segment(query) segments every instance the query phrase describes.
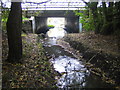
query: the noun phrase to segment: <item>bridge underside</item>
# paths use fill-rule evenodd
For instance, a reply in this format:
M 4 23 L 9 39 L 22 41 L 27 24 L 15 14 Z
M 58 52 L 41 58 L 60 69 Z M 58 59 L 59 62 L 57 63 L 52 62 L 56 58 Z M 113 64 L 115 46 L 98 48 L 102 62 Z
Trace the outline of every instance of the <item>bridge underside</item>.
M 40 33 L 45 33 L 49 30 L 47 26 L 47 18 L 52 17 L 64 17 L 65 19 L 65 30 L 69 33 L 78 33 L 79 31 L 79 17 L 77 16 L 75 16 L 74 12 L 69 10 L 70 11 L 62 10 L 45 10 L 47 11 L 43 11 L 43 13 L 38 16 L 35 16 L 35 33 L 39 34 Z

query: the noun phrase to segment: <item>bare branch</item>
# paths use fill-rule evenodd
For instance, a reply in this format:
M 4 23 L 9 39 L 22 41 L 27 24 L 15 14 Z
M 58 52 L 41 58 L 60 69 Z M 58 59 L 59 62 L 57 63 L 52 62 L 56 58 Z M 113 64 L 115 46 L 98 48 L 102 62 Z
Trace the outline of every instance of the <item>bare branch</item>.
M 43 2 L 37 2 L 39 3 L 35 2 L 26 2 L 24 3 L 29 3 L 40 4 L 46 3 L 51 1 L 52 0 L 48 0 Z
M 88 4 L 85 0 L 82 0 L 87 6 Z

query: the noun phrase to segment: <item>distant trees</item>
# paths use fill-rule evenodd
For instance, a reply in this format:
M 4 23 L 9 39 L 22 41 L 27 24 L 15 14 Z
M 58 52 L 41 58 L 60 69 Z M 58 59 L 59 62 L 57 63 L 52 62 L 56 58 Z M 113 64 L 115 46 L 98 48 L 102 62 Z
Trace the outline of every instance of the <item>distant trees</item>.
M 102 2 L 102 7 L 103 5 L 102 9 L 103 15 L 102 13 L 103 17 L 103 23 L 102 28 L 100 33 L 103 34 L 108 35 L 114 33 L 119 33 L 120 35 L 120 26 L 119 28 L 120 22 L 120 2 L 115 2 L 117 3 L 110 2 L 108 3 L 108 7 L 106 7 L 106 3 L 104 2 Z
M 21 2 L 11 2 L 11 11 L 10 11 L 6 26 L 7 26 L 7 30 L 8 42 L 9 47 L 8 60 L 10 62 L 15 62 L 19 61 L 22 57 L 22 40 L 21 36 L 22 24 L 22 13 Z
M 86 24 L 90 24 L 90 25 L 95 27 L 91 28 L 93 29 L 97 35 L 99 33 L 105 35 L 109 35 L 115 33 L 113 34 L 117 34 L 119 33 L 120 35 L 120 26 L 119 28 L 120 22 L 120 1 L 118 2 L 111 2 L 105 3 L 107 2 L 101 2 L 101 4 L 102 5 L 98 6 L 98 2 L 86 2 L 83 0 L 82 1 L 87 5 L 87 9 L 88 10 L 83 11 L 82 15 L 83 13 L 82 17 L 83 15 L 83 20 L 80 21 L 85 22 L 87 23 L 83 23 L 83 28 Z M 90 28 L 86 28 L 89 30 L 90 30 L 92 29 Z M 85 18 L 84 14 L 85 15 L 87 15 L 87 17 Z M 79 14 L 77 13 L 77 15 L 81 15 Z M 87 11 L 87 14 L 86 12 Z

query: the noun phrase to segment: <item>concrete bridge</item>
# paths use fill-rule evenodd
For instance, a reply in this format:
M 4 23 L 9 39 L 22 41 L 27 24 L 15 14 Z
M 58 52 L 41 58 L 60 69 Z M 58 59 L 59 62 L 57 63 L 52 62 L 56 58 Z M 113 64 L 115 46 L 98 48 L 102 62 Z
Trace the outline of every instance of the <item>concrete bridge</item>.
M 65 18 L 65 27 L 66 29 L 65 30 L 69 33 L 78 33 L 79 31 L 79 17 L 74 15 L 76 14 L 71 10 L 43 10 L 41 14 L 40 12 L 40 15 L 36 16 L 34 16 L 34 19 L 32 21 L 33 32 L 38 34 L 41 33 L 45 33 L 49 30 L 47 26 L 47 18 L 52 17 L 61 17 Z M 27 13 L 33 13 L 36 11 L 30 11 Z

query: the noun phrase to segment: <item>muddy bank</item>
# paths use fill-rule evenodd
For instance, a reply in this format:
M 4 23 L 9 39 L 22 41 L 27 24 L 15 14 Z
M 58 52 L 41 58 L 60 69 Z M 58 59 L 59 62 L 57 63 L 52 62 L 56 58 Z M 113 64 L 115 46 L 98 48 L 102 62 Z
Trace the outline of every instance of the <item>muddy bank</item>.
M 93 71 L 101 77 L 110 83 L 118 84 L 116 85 L 118 86 L 120 85 L 120 81 L 119 77 L 120 73 L 120 59 L 119 50 L 117 50 L 117 39 L 116 41 L 115 37 L 104 37 L 99 35 L 95 35 L 92 33 L 83 33 L 79 34 L 69 34 L 65 36 L 62 40 L 69 43 L 71 47 L 75 49 L 76 51 L 73 52 L 73 53 L 78 55 L 78 57 L 83 59 L 87 63 L 91 63 L 94 67 L 98 68 L 96 69 L 91 68 L 92 72 Z M 65 46 L 62 42 L 62 46 L 63 44 L 67 49 L 68 45 L 66 43 Z M 90 67 L 89 65 L 88 67 Z

